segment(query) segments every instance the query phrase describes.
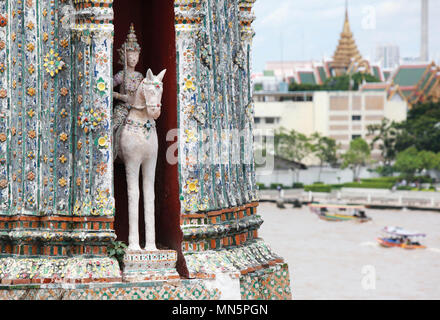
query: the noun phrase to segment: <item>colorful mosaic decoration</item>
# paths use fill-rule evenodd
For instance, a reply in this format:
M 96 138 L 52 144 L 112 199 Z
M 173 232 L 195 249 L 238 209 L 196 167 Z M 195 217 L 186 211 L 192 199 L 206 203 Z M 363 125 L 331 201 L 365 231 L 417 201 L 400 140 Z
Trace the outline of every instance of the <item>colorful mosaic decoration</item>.
M 290 285 L 289 271 L 287 264 L 277 264 L 277 265 L 252 273 L 241 276 L 240 281 L 240 286 L 241 296 L 243 300 L 292 300 L 292 295 Z
M 255 0 L 207 0 L 203 1 L 193 0 L 175 0 L 176 42 L 178 56 L 179 114 L 180 143 L 179 150 L 181 197 L 183 214 L 213 211 L 243 205 L 257 200 L 252 146 L 253 142 L 252 128 L 253 124 L 252 118 L 247 116 L 246 110 L 253 107 L 250 79 L 250 51 L 253 32 L 249 26 L 254 18 L 250 11 Z
M 289 267 L 258 236 L 258 230 L 263 222 L 257 213 L 258 201 L 256 189 L 253 153 L 253 106 L 250 76 L 251 68 L 250 62 L 253 33 L 251 25 L 254 19 L 252 8 L 255 0 L 175 0 L 176 37 L 178 57 L 179 116 L 180 140 L 179 150 L 181 207 L 182 211 L 181 224 L 184 237 L 182 248 L 191 276 L 213 280 L 218 273 L 238 274 L 240 278 L 243 299 L 291 299 L 289 275 L 285 270 Z
M 49 284 L 30 287 L 20 286 L 10 287 L 6 289 L 0 287 L 0 300 L 217 300 L 221 297 L 218 289 L 211 289 L 201 280 L 182 280 L 178 284 L 169 282 L 158 281 L 154 281 L 139 283 L 115 283 L 103 284 L 99 283 L 76 285 L 75 288 L 69 288 L 65 286 Z
M 105 0 L 84 1 L 78 0 L 0 0 L 0 64 L 0 196 L 0 245 L 2 255 L 21 254 L 30 256 L 44 254 L 55 256 L 85 252 L 101 255 L 105 254 L 106 242 L 116 239 L 112 222 L 114 211 L 111 139 L 112 74 L 113 30 L 111 1 Z M 88 229 L 91 221 L 88 217 L 102 217 L 109 220 L 101 225 L 101 229 Z M 94 14 L 104 19 L 107 23 L 90 22 L 81 18 L 89 15 L 89 7 L 94 7 Z M 98 238 L 101 247 L 87 242 Z M 96 57 L 108 63 L 95 63 Z M 42 232 L 41 227 L 49 227 Z

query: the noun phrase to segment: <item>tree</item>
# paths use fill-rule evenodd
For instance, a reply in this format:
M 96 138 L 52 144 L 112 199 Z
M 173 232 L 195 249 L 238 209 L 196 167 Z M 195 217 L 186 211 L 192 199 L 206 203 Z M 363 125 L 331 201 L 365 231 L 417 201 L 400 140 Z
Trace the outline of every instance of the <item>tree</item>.
M 431 151 L 436 153 L 440 152 L 440 103 L 435 103 L 431 101 L 428 102 L 414 105 L 412 109 L 409 110 L 407 120 L 395 125 L 398 132 L 395 145 L 396 151 L 401 152 L 413 146 L 418 150 L 424 150 Z
M 420 160 L 420 166 L 419 170 L 421 171 L 425 169 L 426 170 L 436 169 L 439 165 L 438 160 L 438 154 L 435 153 L 431 151 L 423 150 L 418 152 L 418 157 Z
M 397 154 L 396 161 L 394 165 L 395 170 L 401 172 L 406 179 L 412 179 L 417 172 L 423 167 L 423 163 L 419 155 L 419 151 L 414 147 L 410 147 L 405 150 Z
M 372 75 L 368 73 L 357 72 L 351 75 L 351 78 L 353 85 L 350 89 L 350 75 L 346 74 L 341 76 L 335 77 L 330 78 L 326 80 L 323 86 L 328 90 L 345 90 L 343 91 L 350 90 L 358 90 L 359 86 L 364 82 L 370 83 L 371 82 L 380 82 L 380 80 Z
M 337 145 L 335 140 L 331 138 L 323 136 L 318 133 L 314 133 L 311 138 L 312 142 L 312 151 L 315 156 L 319 159 L 320 163 L 320 167 L 317 181 L 321 181 L 322 168 L 325 164 L 334 165 L 337 161 Z
M 346 74 L 345 75 L 334 77 L 328 78 L 322 85 L 306 83 L 300 84 L 293 82 L 289 83 L 289 91 L 318 91 L 322 90 L 331 91 L 346 91 L 350 90 L 350 79 L 350 75 Z M 368 73 L 357 72 L 351 75 L 351 79 L 353 84 L 351 90 L 358 90 L 359 86 L 364 82 L 380 82 L 380 80 L 374 76 Z
M 288 131 L 284 128 L 280 128 L 275 134 L 274 140 L 275 148 L 275 154 L 285 159 L 302 163 L 303 160 L 313 152 L 312 147 L 310 143 L 310 139 L 305 135 L 294 130 Z M 296 178 L 297 183 L 299 179 L 299 167 L 295 170 Z
M 370 147 L 366 141 L 362 138 L 358 138 L 351 141 L 350 146 L 346 153 L 342 155 L 343 162 L 341 168 L 345 169 L 346 168 L 350 168 L 353 172 L 353 177 L 354 181 L 358 181 L 361 168 L 366 165 L 371 161 L 371 151 Z
M 374 136 L 370 144 L 370 148 L 373 150 L 378 143 L 379 150 L 381 150 L 381 155 L 384 160 L 385 167 L 390 167 L 392 162 L 396 156 L 396 145 L 398 130 L 395 122 L 384 118 L 380 124 L 374 124 L 367 127 L 368 132 L 367 136 Z
M 263 84 L 261 83 L 255 83 L 254 85 L 254 89 L 255 93 L 257 91 L 262 91 L 263 89 Z

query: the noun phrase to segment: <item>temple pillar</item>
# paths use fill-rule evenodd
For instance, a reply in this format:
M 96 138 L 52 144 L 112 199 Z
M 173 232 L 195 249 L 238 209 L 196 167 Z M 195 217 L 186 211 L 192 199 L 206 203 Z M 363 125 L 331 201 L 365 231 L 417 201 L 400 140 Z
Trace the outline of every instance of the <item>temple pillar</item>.
M 261 299 L 261 290 L 268 292 L 267 297 L 287 299 L 291 297 L 287 264 L 258 236 L 258 230 L 263 222 L 257 212 L 258 204 L 253 153 L 253 109 L 250 60 L 252 40 L 254 33 L 251 24 L 254 19 L 252 11 L 253 0 L 209 0 L 197 1 L 175 0 L 176 40 L 178 69 L 179 161 L 180 174 L 181 224 L 183 235 L 182 246 L 190 278 L 208 279 L 219 287 L 222 299 Z M 268 283 L 283 289 L 278 293 Z M 251 289 L 259 286 L 254 283 L 260 283 L 262 289 Z
M 120 269 L 116 259 L 108 257 L 107 248 L 116 237 L 113 228 L 114 212 L 111 135 L 112 81 L 111 65 L 112 55 L 112 2 L 108 0 L 87 1 L 19 0 L 0 1 L 1 14 L 7 18 L 0 31 L 0 65 L 6 66 L 0 79 L 4 96 L 1 100 L 0 149 L 4 169 L 0 173 L 3 182 L 0 197 L 0 275 L 3 284 L 14 284 L 60 282 L 116 281 L 120 279 Z

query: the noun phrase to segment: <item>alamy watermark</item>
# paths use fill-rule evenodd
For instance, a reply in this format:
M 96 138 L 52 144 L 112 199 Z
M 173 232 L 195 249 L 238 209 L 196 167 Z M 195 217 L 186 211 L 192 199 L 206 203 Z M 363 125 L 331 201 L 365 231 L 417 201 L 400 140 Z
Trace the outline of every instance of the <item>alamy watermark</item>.
M 258 167 L 261 174 L 269 174 L 273 172 L 274 168 L 275 148 L 274 144 L 275 138 L 275 134 L 273 129 L 257 129 L 253 130 L 248 127 L 242 130 L 234 129 L 223 129 L 219 131 L 213 128 L 200 130 L 192 129 L 181 130 L 177 129 L 172 129 L 167 132 L 166 141 L 170 143 L 166 151 L 166 157 L 168 164 L 173 165 L 177 164 L 179 160 L 178 150 L 184 155 L 186 165 L 251 165 L 255 164 Z M 185 144 L 182 148 L 178 148 L 180 143 Z M 189 150 L 192 148 L 196 150 Z
M 376 8 L 373 6 L 363 6 L 362 9 L 362 13 L 361 26 L 363 30 L 375 30 L 376 28 Z
M 362 267 L 361 272 L 362 274 L 361 285 L 364 290 L 375 290 L 376 288 L 376 269 L 374 266 L 370 265 L 366 265 Z

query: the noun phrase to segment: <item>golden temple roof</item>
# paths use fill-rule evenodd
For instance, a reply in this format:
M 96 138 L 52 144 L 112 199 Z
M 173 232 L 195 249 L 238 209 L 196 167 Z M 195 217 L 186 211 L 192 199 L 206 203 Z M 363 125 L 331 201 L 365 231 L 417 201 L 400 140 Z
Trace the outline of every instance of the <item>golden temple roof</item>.
M 362 58 L 356 44 L 351 31 L 348 14 L 348 8 L 346 8 L 344 25 L 339 42 L 333 57 L 332 68 L 336 70 L 347 69 L 350 65 L 353 60 L 358 62 L 362 60 Z

